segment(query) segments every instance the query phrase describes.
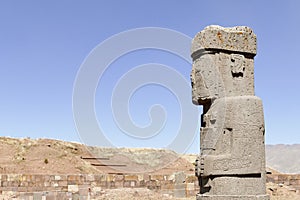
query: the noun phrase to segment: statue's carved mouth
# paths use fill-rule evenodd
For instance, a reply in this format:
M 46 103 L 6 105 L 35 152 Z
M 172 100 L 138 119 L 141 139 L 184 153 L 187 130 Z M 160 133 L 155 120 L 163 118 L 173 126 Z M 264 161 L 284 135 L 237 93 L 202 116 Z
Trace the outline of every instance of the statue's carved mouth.
M 233 78 L 242 78 L 243 77 L 243 73 L 241 72 L 236 73 L 232 72 L 231 73 Z

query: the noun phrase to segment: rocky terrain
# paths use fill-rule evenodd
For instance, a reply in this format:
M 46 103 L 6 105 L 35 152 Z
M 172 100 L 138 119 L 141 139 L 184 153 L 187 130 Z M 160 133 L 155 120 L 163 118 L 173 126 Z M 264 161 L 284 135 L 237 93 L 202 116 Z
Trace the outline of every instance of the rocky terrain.
M 87 147 L 81 144 L 48 139 L 37 139 L 35 140 L 27 138 L 19 139 L 4 137 L 0 137 L 0 174 L 90 174 L 113 173 L 136 173 L 169 174 L 179 171 L 183 171 L 189 174 L 194 174 L 193 165 L 196 155 L 179 155 L 172 151 L 161 149 L 145 149 L 141 148 L 137 149 L 119 148 L 121 149 L 108 148 Z M 300 145 L 276 145 L 272 146 L 267 146 L 267 164 L 278 171 L 299 173 L 299 165 L 297 159 L 297 152 Z M 164 195 L 145 188 L 121 188 L 123 189 L 103 190 L 103 194 L 99 199 L 156 199 L 177 199 L 173 197 Z M 267 184 L 267 191 L 271 196 L 271 200 L 289 200 L 300 199 L 300 197 L 296 190 L 287 185 L 281 184 L 275 184 L 271 182 Z M 0 199 L 13 199 L 13 197 L 4 196 L 0 194 Z M 280 173 L 271 169 L 267 169 L 276 173 Z

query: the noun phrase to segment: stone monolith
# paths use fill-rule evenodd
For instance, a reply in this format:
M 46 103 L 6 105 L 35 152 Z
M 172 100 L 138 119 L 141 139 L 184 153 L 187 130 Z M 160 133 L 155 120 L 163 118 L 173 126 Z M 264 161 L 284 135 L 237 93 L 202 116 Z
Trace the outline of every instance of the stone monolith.
M 229 28 L 225 28 L 218 26 L 209 26 L 196 35 L 192 42 L 191 55 L 193 59 L 193 63 L 191 75 L 192 89 L 192 100 L 194 104 L 203 106 L 203 113 L 201 117 L 200 142 L 200 154 L 196 162 L 195 173 L 199 180 L 200 190 L 196 200 L 268 200 L 270 196 L 266 195 L 265 180 L 265 153 L 264 134 L 265 134 L 262 102 L 254 93 L 254 58 L 256 54 L 256 36 L 250 28 L 242 26 Z

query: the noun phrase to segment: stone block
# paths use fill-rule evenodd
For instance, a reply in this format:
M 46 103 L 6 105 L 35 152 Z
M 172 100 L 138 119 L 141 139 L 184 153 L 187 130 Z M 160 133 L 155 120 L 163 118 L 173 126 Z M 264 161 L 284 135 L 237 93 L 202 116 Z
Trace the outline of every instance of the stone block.
M 80 195 L 78 194 L 72 194 L 72 200 L 80 200 Z
M 145 181 L 135 181 L 135 187 L 145 187 L 142 185 L 145 185 L 144 182 Z
M 171 174 L 173 175 L 168 176 L 168 180 L 175 182 L 175 174 Z
M 173 181 L 164 181 L 161 185 L 161 189 L 163 190 L 170 191 L 174 190 L 174 185 Z
M 107 182 L 107 188 L 111 189 L 114 188 L 115 188 L 115 182 L 113 181 L 109 181 L 111 182 Z
M 19 187 L 20 185 L 20 181 L 16 180 L 12 181 L 11 180 L 9 185 L 12 187 Z
M 115 175 L 115 179 L 113 180 L 118 181 L 123 181 L 124 179 L 124 175 Z
M 22 180 L 22 175 L 18 174 L 8 174 L 7 176 L 7 180 L 10 181 L 18 181 Z
M 48 182 L 44 182 L 44 187 L 50 187 L 51 185 L 51 183 L 47 181 Z
M 67 178 L 68 181 L 76 181 L 77 177 L 74 175 L 68 175 Z M 55 179 L 54 178 L 54 180 L 55 180 Z
M 8 178 L 6 174 L 2 174 L 1 177 L 1 181 L 7 181 L 7 177 Z
M 59 185 L 57 181 L 53 181 L 52 183 L 51 181 L 51 187 L 58 187 Z
M 56 196 L 56 200 L 62 200 L 60 199 L 64 200 L 68 200 L 69 199 L 67 193 L 68 192 L 57 192 Z
M 55 181 L 55 175 L 50 175 L 49 177 L 50 181 Z
M 151 176 L 152 175 L 147 174 L 143 174 L 143 178 L 142 179 L 146 181 L 149 181 Z
M 46 194 L 46 200 L 56 200 L 57 198 L 56 199 L 57 195 L 56 193 L 51 193 L 53 192 Z
M 33 193 L 33 200 L 42 200 L 42 195 L 43 197 L 42 193 Z M 45 199 L 45 198 L 44 197 L 44 199 Z
M 54 178 L 55 181 L 57 181 L 61 180 L 61 176 L 57 175 L 55 175 Z
M 156 190 L 160 188 L 161 187 L 157 185 L 157 181 L 151 180 L 153 181 L 147 181 L 146 185 L 148 189 L 152 190 Z
M 131 181 L 124 181 L 124 185 L 122 186 L 127 187 L 131 187 Z
M 138 179 L 139 182 L 144 180 L 144 176 L 141 174 L 139 174 L 137 175 Z
M 165 180 L 164 177 L 164 175 L 151 175 L 151 180 L 156 180 L 160 181 Z
M 75 193 L 79 191 L 79 189 L 78 185 L 68 185 L 68 192 Z
M 20 199 L 21 200 L 33 200 L 33 194 L 29 193 L 30 194 L 26 193 L 20 193 L 19 197 Z
M 44 175 L 44 181 L 46 182 L 50 182 L 50 175 Z
M 35 182 L 44 182 L 44 175 L 35 175 Z
M 18 187 L 18 192 L 27 192 L 27 187 Z
M 58 186 L 68 186 L 68 182 L 65 180 L 60 180 L 56 183 L 58 183 Z
M 68 186 L 62 186 L 61 189 L 62 192 L 68 192 Z
M 100 181 L 100 180 L 102 176 L 102 175 L 97 174 L 95 175 L 94 176 L 94 181 Z
M 86 181 L 95 181 L 95 179 L 94 175 L 90 174 L 89 174 L 87 175 L 86 176 Z
M 180 184 L 185 183 L 186 176 L 184 172 L 178 172 L 174 174 L 175 176 L 175 184 Z
M 106 177 L 106 181 L 109 182 L 116 180 L 115 179 L 115 175 L 111 174 L 108 174 Z
M 106 176 L 107 175 L 103 174 L 99 176 L 99 181 L 101 181 L 102 182 L 107 180 Z
M 124 183 L 123 183 L 122 179 L 121 181 L 116 181 L 115 183 L 115 187 L 118 188 L 123 188 Z
M 97 185 L 103 187 L 103 188 L 107 188 L 108 184 L 107 185 L 107 181 L 100 181 L 102 182 L 98 182 Z
M 136 175 L 125 175 L 124 178 L 125 181 L 138 181 L 138 176 Z
M 2 185 L 1 183 L 2 187 L 7 187 L 8 185 L 8 181 L 2 181 Z
M 256 55 L 256 36 L 253 32 L 249 27 L 242 26 L 226 28 L 220 26 L 212 25 L 207 27 L 202 31 L 197 34 L 194 38 L 192 42 L 192 46 L 191 50 L 192 54 L 198 51 L 210 49 L 214 49 L 230 51 L 235 52 L 241 52 Z
M 130 185 L 131 187 L 135 187 L 136 186 L 136 182 L 134 181 L 130 181 Z
M 77 178 L 78 184 L 83 184 L 85 181 L 85 176 L 83 175 L 78 175 Z
M 78 190 L 79 188 L 79 195 L 82 196 L 87 196 L 90 190 L 90 186 L 88 185 L 79 185 Z
M 174 187 L 174 197 L 179 198 L 184 198 L 186 197 L 186 193 L 185 184 L 175 184 Z

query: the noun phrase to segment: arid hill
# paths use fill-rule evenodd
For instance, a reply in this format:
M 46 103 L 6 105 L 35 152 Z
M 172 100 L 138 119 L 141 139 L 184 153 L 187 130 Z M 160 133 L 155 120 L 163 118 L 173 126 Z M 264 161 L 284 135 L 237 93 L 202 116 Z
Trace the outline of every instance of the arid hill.
M 163 149 L 129 148 L 110 148 L 88 147 L 81 144 L 48 139 L 39 139 L 35 140 L 26 138 L 24 139 L 17 139 L 5 137 L 0 137 L 0 173 L 35 174 L 96 174 L 103 173 L 142 173 L 146 172 L 153 173 L 169 174 L 178 171 L 185 171 L 188 173 L 193 173 L 193 164 L 172 151 Z
M 300 174 L 300 159 L 299 155 L 300 149 L 300 144 L 289 145 L 279 144 L 277 145 L 267 145 L 266 148 L 266 162 L 269 167 L 278 171 L 282 173 L 295 174 Z

